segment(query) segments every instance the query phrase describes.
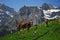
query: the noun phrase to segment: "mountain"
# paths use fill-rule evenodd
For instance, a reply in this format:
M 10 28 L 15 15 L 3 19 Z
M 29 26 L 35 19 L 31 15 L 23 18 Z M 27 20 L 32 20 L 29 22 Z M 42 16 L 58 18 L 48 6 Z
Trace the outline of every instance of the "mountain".
M 56 7 L 50 4 L 45 3 L 41 7 L 37 7 L 37 6 L 27 6 L 25 5 L 23 7 L 19 9 L 19 11 L 17 12 L 14 9 L 7 6 L 1 3 L 0 3 L 0 36 L 7 34 L 12 33 L 17 31 L 17 27 L 18 27 L 18 22 L 20 22 L 20 21 L 24 21 L 24 20 L 32 20 L 33 21 L 33 25 L 37 25 L 40 24 L 45 21 L 45 18 L 44 18 L 46 16 L 48 19 L 52 19 L 53 18 L 55 19 L 56 18 L 60 17 L 60 10 L 59 7 Z M 55 12 L 56 11 L 58 10 L 59 12 Z M 44 10 L 45 10 L 45 13 L 44 13 Z M 54 12 L 52 12 L 53 10 Z M 58 9 L 59 9 L 59 10 Z M 48 17 L 49 16 L 49 17 Z
M 28 19 L 29 20 L 33 20 L 33 25 L 36 25 L 42 23 L 45 19 L 44 18 L 45 14 L 48 15 L 52 18 L 50 18 L 48 19 L 54 18 L 52 19 L 57 19 L 58 16 L 60 16 L 60 12 L 59 11 L 57 12 L 54 11 L 60 10 L 59 7 L 55 7 L 55 6 L 50 4 L 44 3 L 44 5 L 43 3 L 41 7 L 33 6 L 28 6 L 24 5 L 21 9 L 20 7 L 18 14 L 20 14 L 23 22 L 24 20 Z M 43 9 L 44 10 L 47 12 L 44 13 Z M 52 13 L 52 11 L 53 11 L 53 12 Z
M 34 6 L 30 7 L 25 5 L 26 6 L 23 6 L 19 11 L 20 16 L 21 14 L 22 20 L 27 20 L 25 19 L 32 20 L 33 20 L 33 25 L 39 24 L 43 21 L 45 21 L 41 18 L 44 16 L 42 9 L 39 8 Z M 40 19 L 41 19 L 41 20 L 40 21 Z
M 0 23 L 1 24 L 1 23 L 5 23 L 3 21 L 5 21 L 6 22 L 8 20 L 8 18 L 12 18 L 14 14 L 16 14 L 16 11 L 13 8 L 11 8 L 1 3 L 0 3 L 0 22 L 2 22 Z M 1 26 L 1 25 L 0 26 Z
M 1 3 L 0 3 L 0 37 L 2 35 L 10 33 L 11 30 L 13 30 L 13 28 L 16 28 L 13 26 L 15 23 L 14 23 L 15 22 L 13 18 L 14 16 L 17 13 L 13 8 L 11 8 Z M 12 19 L 13 19 L 13 22 Z M 9 21 L 10 21 L 10 24 Z M 10 20 L 11 20 L 11 21 Z M 8 24 L 9 23 L 9 24 Z
M 53 5 L 45 3 L 43 3 L 41 7 L 43 10 L 46 10 L 55 8 Z
M 4 4 L 0 3 L 0 9 L 4 11 L 9 12 L 10 16 L 11 15 L 15 13 L 17 12 L 14 10 L 14 9 L 9 7 Z
M 44 3 L 44 5 L 43 3 L 41 7 L 42 9 L 44 14 L 44 18 L 49 20 L 58 19 L 60 18 L 60 8 L 51 4 Z

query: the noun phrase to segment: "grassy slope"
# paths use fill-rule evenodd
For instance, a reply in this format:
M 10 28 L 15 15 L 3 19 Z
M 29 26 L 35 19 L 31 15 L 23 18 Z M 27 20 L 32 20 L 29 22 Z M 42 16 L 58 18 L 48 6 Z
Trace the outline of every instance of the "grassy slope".
M 35 26 L 31 27 L 29 31 L 29 33 L 26 29 L 20 32 L 18 32 L 11 34 L 8 35 L 0 38 L 0 40 L 60 40 L 60 24 L 59 20 L 57 20 L 49 22 L 49 27 L 47 27 L 46 28 L 45 23 L 43 23 L 37 26 L 39 28 L 35 29 Z

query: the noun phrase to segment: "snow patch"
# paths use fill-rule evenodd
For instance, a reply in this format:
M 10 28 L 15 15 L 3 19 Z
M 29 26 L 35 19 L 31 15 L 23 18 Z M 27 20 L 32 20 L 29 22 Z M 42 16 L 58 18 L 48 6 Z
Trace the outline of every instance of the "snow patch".
M 11 17 L 12 17 L 14 16 L 9 14 L 11 13 L 8 11 L 5 12 Z
M 13 17 L 13 15 L 9 15 L 12 17 Z
M 7 14 L 9 15 L 10 12 L 6 11 Z
M 52 10 L 48 10 L 46 11 L 53 12 L 59 12 L 60 10 L 60 9 L 50 9 Z
M 60 10 L 60 9 L 50 9 L 48 10 L 43 10 L 44 16 L 45 14 L 44 18 L 47 19 L 51 20 L 52 19 L 56 19 L 58 16 L 57 15 L 53 17 L 50 18 L 50 15 L 47 14 L 52 14 L 52 12 L 59 12 Z

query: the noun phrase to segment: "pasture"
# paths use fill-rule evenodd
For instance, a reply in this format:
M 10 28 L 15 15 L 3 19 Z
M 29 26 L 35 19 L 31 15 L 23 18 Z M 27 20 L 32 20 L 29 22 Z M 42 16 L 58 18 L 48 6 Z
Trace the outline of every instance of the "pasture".
M 25 29 L 21 31 L 19 31 L 15 33 L 7 35 L 3 37 L 0 37 L 0 40 L 60 40 L 60 21 L 59 23 L 60 20 L 53 20 L 55 21 L 51 21 L 47 24 L 49 25 L 47 28 L 44 22 L 42 24 L 38 25 L 37 24 L 37 28 L 36 30 L 36 26 L 32 26 L 29 31 L 29 32 Z

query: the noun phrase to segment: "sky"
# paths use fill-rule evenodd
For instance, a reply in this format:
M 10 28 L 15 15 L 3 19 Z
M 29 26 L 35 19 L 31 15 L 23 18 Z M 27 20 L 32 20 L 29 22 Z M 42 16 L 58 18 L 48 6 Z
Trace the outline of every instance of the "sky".
M 0 0 L 0 3 L 2 3 L 12 8 L 14 8 L 14 10 L 18 12 L 20 8 L 24 6 L 24 5 L 29 6 L 34 6 L 41 7 L 43 3 L 46 3 L 51 4 L 58 7 L 60 6 L 60 0 Z

